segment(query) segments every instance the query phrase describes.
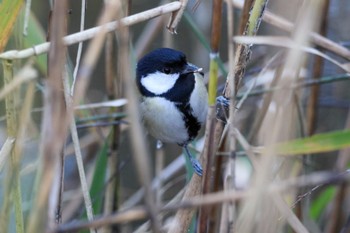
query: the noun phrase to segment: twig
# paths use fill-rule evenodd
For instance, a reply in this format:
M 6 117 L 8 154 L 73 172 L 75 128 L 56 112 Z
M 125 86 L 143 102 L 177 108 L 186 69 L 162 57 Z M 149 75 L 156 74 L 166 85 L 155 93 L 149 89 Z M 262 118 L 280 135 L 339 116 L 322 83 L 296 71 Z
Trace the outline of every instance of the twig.
M 8 137 L 5 142 L 2 146 L 0 150 L 0 172 L 2 172 L 3 167 L 14 146 L 15 138 L 11 137 Z
M 5 86 L 0 91 L 0 100 L 1 100 L 6 97 L 6 95 L 10 94 L 12 92 L 22 84 L 31 80 L 35 79 L 37 76 L 37 72 L 34 68 L 29 65 L 27 65 L 21 69 L 18 74 L 16 74 L 14 78 Z
M 99 227 L 111 224 L 119 224 L 127 222 L 136 221 L 147 217 L 147 210 L 142 207 L 135 207 L 122 211 L 118 212 L 110 216 L 106 216 L 98 218 L 91 222 L 81 221 L 76 221 L 72 223 L 62 224 L 55 229 L 51 229 L 48 233 L 70 232 L 88 228 L 91 227 L 99 228 Z M 271 195 L 277 193 L 286 193 L 295 188 L 300 187 L 312 186 L 321 184 L 348 181 L 350 177 L 349 177 L 348 173 L 342 173 L 341 175 L 327 172 L 317 172 L 310 175 L 293 178 L 269 184 L 265 189 L 266 195 Z M 230 191 L 225 190 L 220 192 L 207 194 L 203 196 L 195 197 L 176 203 L 169 204 L 159 210 L 162 211 L 173 211 L 178 209 L 198 207 L 204 205 L 213 205 L 221 203 L 231 202 L 240 199 L 247 198 L 252 195 L 252 193 L 245 191 L 230 190 Z M 176 225 L 179 229 L 182 226 Z
M 350 80 L 350 75 L 348 74 L 338 74 L 340 75 L 322 77 L 316 80 L 315 79 L 309 80 L 299 80 L 295 83 L 289 86 L 277 86 L 260 90 L 253 91 L 247 95 L 250 97 L 262 95 L 277 91 L 284 90 L 300 88 L 306 88 L 315 85 L 331 83 L 341 81 L 345 81 Z M 241 93 L 243 94 L 238 94 L 237 97 L 239 99 L 243 97 L 245 93 Z M 270 85 L 273 86 L 275 85 Z
M 108 32 L 114 31 L 121 26 L 130 26 L 156 17 L 167 13 L 175 11 L 179 9 L 182 3 L 177 2 L 173 2 L 149 10 L 126 17 L 117 21 L 106 23 L 103 25 L 95 27 L 76 33 L 67 36 L 63 38 L 64 44 L 67 46 L 91 39 L 95 37 L 103 31 Z M 49 52 L 50 43 L 47 42 L 42 44 L 34 46 L 30 48 L 22 50 L 13 50 L 5 52 L 0 54 L 0 59 L 22 59 L 27 58 L 34 55 L 38 55 Z
M 294 232 L 303 233 L 307 233 L 309 232 L 306 228 L 300 221 L 296 216 L 278 193 L 274 195 L 271 198 L 275 204 L 279 211 L 282 215 L 287 221 L 291 227 L 296 231 Z
M 316 127 L 317 117 L 317 113 L 318 105 L 317 105 L 319 94 L 319 85 L 316 85 L 311 87 L 310 93 L 310 97 L 308 101 L 307 114 L 307 132 L 308 136 L 311 136 L 314 132 Z M 320 31 L 319 33 L 323 36 L 325 36 L 327 31 L 327 22 L 329 6 L 329 0 L 325 0 L 322 7 L 321 20 L 321 26 Z M 322 58 L 318 56 L 315 59 L 313 69 L 313 75 L 314 79 L 317 79 L 322 76 L 323 70 L 323 65 L 324 63 Z
M 3 218 L 8 219 L 9 214 L 9 210 L 6 206 L 11 205 L 10 196 L 14 195 L 13 196 L 14 207 L 15 213 L 16 227 L 16 231 L 20 233 L 24 232 L 23 210 L 22 208 L 21 185 L 19 173 L 20 171 L 20 164 L 21 160 L 18 142 L 18 139 L 15 144 L 10 153 L 10 166 L 7 170 L 7 174 L 6 178 L 4 195 L 5 197 L 3 201 L 4 202 L 0 217 Z M 6 119 L 6 127 L 7 137 L 14 138 L 18 138 L 18 124 L 19 124 L 18 120 L 17 103 L 16 92 L 12 92 L 5 97 Z M 7 61 L 3 61 L 4 83 L 5 86 L 13 81 L 13 65 L 12 61 L 5 60 Z M 3 222 L 4 226 L 4 230 L 6 231 L 8 227 L 8 222 Z
M 348 60 L 350 60 L 350 50 L 339 44 L 334 42 L 333 41 L 314 32 L 308 32 L 310 37 L 311 37 L 312 42 L 319 46 L 336 54 Z M 285 19 L 272 13 L 267 10 L 263 16 L 263 20 L 268 23 L 276 27 L 285 31 L 291 32 L 294 30 L 294 26 L 292 23 Z M 243 1 L 239 0 L 232 0 L 235 6 L 239 8 L 243 8 Z
M 302 51 L 306 52 L 320 56 L 324 58 L 343 69 L 343 70 L 349 72 L 350 74 L 350 68 L 345 65 L 347 64 L 342 64 L 329 56 L 326 54 L 318 50 L 308 46 L 302 46 L 299 44 L 286 37 L 264 36 L 254 36 L 256 37 L 248 36 L 236 36 L 238 37 L 234 37 L 234 40 L 239 43 L 250 44 L 262 44 L 274 46 L 284 47 L 292 49 L 302 50 Z
M 130 69 L 130 62 L 129 32 L 127 27 L 120 29 L 120 40 L 118 57 L 123 59 L 119 59 L 118 68 L 123 81 L 128 102 L 127 109 L 130 121 L 134 123 L 130 125 L 130 130 L 132 141 L 133 153 L 132 153 L 138 177 L 140 182 L 144 188 L 145 192 L 144 198 L 151 220 L 152 229 L 154 233 L 158 233 L 162 230 L 157 216 L 158 212 L 158 207 L 155 201 L 154 194 L 151 188 L 151 176 L 149 156 L 145 140 L 139 112 L 139 106 L 137 93 L 132 77 L 132 73 Z
M 28 221 L 27 232 L 31 233 L 42 232 L 47 225 L 53 225 L 53 223 L 46 221 L 48 213 L 52 218 L 49 220 L 54 220 L 55 211 L 47 213 L 47 205 L 53 182 L 57 169 L 58 159 L 60 156 L 67 133 L 67 129 L 66 125 L 62 126 L 62 122 L 67 123 L 66 107 L 64 103 L 64 96 L 62 90 L 62 70 L 64 70 L 64 66 L 66 53 L 66 49 L 61 39 L 66 33 L 66 20 L 65 18 L 67 6 L 67 1 L 61 0 L 55 2 L 51 24 L 54 25 L 51 36 L 52 42 L 49 54 L 49 77 L 47 81 L 47 88 L 45 93 L 45 97 L 41 136 L 41 144 L 40 153 L 42 157 L 42 166 L 38 174 L 39 177 L 37 189 L 32 211 Z M 53 197 L 59 196 L 52 193 Z
M 211 168 L 214 162 L 214 156 L 217 149 L 213 138 L 215 130 L 215 123 L 216 123 L 214 107 L 216 102 L 216 97 L 218 78 L 218 62 L 220 41 L 221 37 L 222 25 L 222 16 L 223 4 L 222 0 L 213 0 L 213 11 L 211 26 L 211 31 L 210 46 L 211 50 L 210 55 L 210 63 L 208 91 L 208 97 L 209 111 L 207 120 L 208 132 L 208 140 L 204 147 L 208 147 L 207 154 L 205 154 L 207 161 L 202 183 L 202 194 L 205 194 L 211 192 L 212 181 L 212 170 Z M 198 232 L 208 232 L 211 227 L 207 222 L 211 222 L 209 218 L 211 210 L 211 208 L 200 208 L 199 215 Z
M 79 67 L 81 56 L 82 52 L 83 44 L 82 42 L 79 42 L 78 47 L 78 49 L 76 57 L 76 61 L 74 70 L 73 75 L 73 82 L 71 88 L 71 95 L 73 95 L 73 92 L 77 75 Z M 85 20 L 85 14 L 86 4 L 86 0 L 81 0 L 81 11 L 80 28 L 80 32 L 84 30 Z
M 86 210 L 88 220 L 91 221 L 93 220 L 93 212 L 91 199 L 86 177 L 85 175 L 84 166 L 79 140 L 76 123 L 74 118 L 72 116 L 72 119 L 70 125 L 70 130 L 74 148 L 75 156 L 77 164 L 80 181 Z M 70 89 L 69 84 L 68 75 L 64 75 L 62 79 L 64 89 L 65 100 L 67 107 L 68 112 L 72 107 L 72 97 L 70 94 Z M 90 232 L 92 233 L 96 232 L 92 229 L 90 229 Z
M 32 2 L 31 0 L 27 0 L 25 4 L 25 11 L 24 20 L 23 35 L 26 36 L 28 35 L 28 26 L 29 18 L 31 10 L 31 2 Z
M 157 31 L 158 33 L 160 29 L 163 24 L 165 17 L 164 15 L 153 20 L 148 22 L 144 28 L 143 31 L 139 37 L 135 44 L 135 53 L 137 58 L 139 58 L 145 53 L 148 46 L 155 40 L 153 40 L 157 35 Z
M 118 115 L 115 117 L 109 120 L 108 123 L 115 123 L 111 130 L 111 134 L 109 138 L 108 147 L 108 152 L 106 176 L 107 184 L 106 184 L 104 200 L 103 207 L 103 215 L 109 215 L 115 211 L 119 209 L 119 188 L 120 172 L 118 168 L 119 156 L 118 150 L 120 142 L 120 135 L 121 131 L 120 126 L 120 121 L 118 121 Z M 108 99 L 111 101 L 121 98 L 122 82 L 121 77 L 116 75 L 116 67 L 115 69 L 116 59 L 115 45 L 114 41 L 116 38 L 116 34 L 112 33 L 109 33 L 106 38 L 105 51 L 105 68 L 106 72 L 105 77 L 106 83 L 105 85 Z M 112 232 L 116 226 L 110 226 L 102 229 L 102 233 L 108 233 Z M 111 113 L 116 112 L 119 114 L 121 114 L 121 110 L 117 109 L 116 111 L 113 108 L 108 111 Z M 120 13 L 115 16 L 119 17 L 122 12 L 118 12 Z
M 179 3 L 181 3 L 181 5 L 179 9 L 175 11 L 173 11 L 171 17 L 167 26 L 167 28 L 171 33 L 175 33 L 176 35 L 176 30 L 177 26 L 182 18 L 182 16 L 187 5 L 188 1 L 189 0 L 179 0 Z

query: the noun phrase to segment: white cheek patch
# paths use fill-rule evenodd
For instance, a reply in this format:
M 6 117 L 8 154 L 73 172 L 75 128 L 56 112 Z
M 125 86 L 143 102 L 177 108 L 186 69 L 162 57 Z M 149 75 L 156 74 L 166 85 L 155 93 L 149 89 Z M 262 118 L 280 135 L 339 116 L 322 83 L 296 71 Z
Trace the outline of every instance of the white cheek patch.
M 168 91 L 172 88 L 173 88 L 179 76 L 179 74 L 165 74 L 161 72 L 157 71 L 157 72 L 150 74 L 147 76 L 141 78 L 141 84 L 149 91 L 157 95 L 160 95 L 167 92 Z

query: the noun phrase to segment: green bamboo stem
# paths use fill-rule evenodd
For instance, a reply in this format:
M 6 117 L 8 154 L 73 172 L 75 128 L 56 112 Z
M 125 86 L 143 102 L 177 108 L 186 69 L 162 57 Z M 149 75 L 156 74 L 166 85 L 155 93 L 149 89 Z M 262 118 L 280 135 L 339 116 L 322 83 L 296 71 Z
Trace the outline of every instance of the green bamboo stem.
M 8 227 L 8 221 L 5 220 L 9 218 L 9 213 L 11 202 L 13 197 L 15 214 L 16 224 L 16 232 L 20 233 L 24 233 L 23 212 L 22 205 L 21 188 L 20 177 L 19 173 L 20 169 L 20 155 L 16 149 L 16 144 L 11 152 L 11 160 L 6 182 L 7 182 L 4 201 L 4 205 L 1 213 L 1 217 L 4 217 L 2 224 L 2 229 L 6 231 Z M 16 92 L 12 92 L 6 96 L 5 100 L 6 112 L 7 132 L 7 136 L 11 138 L 17 138 L 17 126 L 18 122 L 17 119 Z M 7 60 L 3 61 L 4 77 L 4 82 L 5 86 L 12 82 L 13 78 L 13 72 L 12 61 Z
M 218 80 L 218 63 L 216 59 L 215 59 L 217 56 L 217 54 L 212 54 L 212 56 L 210 60 L 209 80 L 208 92 L 209 104 L 211 106 L 215 105 L 216 101 L 217 86 Z

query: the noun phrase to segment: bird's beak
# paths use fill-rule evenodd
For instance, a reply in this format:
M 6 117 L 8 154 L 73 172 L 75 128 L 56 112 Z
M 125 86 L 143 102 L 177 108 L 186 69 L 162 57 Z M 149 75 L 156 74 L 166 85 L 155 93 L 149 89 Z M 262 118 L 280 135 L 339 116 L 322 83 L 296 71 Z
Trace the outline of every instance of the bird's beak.
M 204 75 L 202 71 L 203 69 L 196 66 L 190 63 L 188 63 L 185 68 L 181 73 L 182 74 L 195 73 L 199 73 L 203 75 Z

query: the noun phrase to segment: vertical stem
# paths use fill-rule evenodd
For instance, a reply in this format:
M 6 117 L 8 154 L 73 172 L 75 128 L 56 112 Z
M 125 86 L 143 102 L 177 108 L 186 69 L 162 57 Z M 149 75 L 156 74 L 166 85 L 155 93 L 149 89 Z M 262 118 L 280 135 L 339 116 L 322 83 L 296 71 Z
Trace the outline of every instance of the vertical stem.
M 35 193 L 35 198 L 30 216 L 28 222 L 27 232 L 32 233 L 43 232 L 46 227 L 55 225 L 55 210 L 49 209 L 54 205 L 48 205 L 50 194 L 52 195 L 51 204 L 57 200 L 58 194 L 53 192 L 52 188 L 54 184 L 55 178 L 58 172 L 58 160 L 62 151 L 63 145 L 66 138 L 68 117 L 64 100 L 62 81 L 62 75 L 64 68 L 66 53 L 66 48 L 63 43 L 62 39 L 66 33 L 66 20 L 67 0 L 55 1 L 52 17 L 51 26 L 51 33 L 50 37 L 51 43 L 48 62 L 49 73 L 46 85 L 46 90 L 44 98 L 44 109 L 42 119 L 41 140 L 40 151 L 42 163 L 38 173 L 38 187 Z M 59 191 L 59 189 L 54 191 Z
M 20 181 L 19 170 L 20 172 L 20 154 L 18 154 L 17 145 L 18 141 L 17 141 L 11 155 L 11 162 L 12 168 L 10 168 L 12 174 L 11 179 L 13 183 L 12 190 L 14 197 L 14 203 L 16 219 L 16 232 L 20 233 L 24 231 L 23 219 L 22 210 L 22 203 Z M 7 128 L 7 132 L 9 137 L 17 137 L 17 123 L 18 125 L 17 119 L 16 92 L 11 93 L 6 99 L 6 108 Z M 12 81 L 13 79 L 12 66 L 12 62 L 8 61 L 5 61 L 4 73 L 5 73 L 5 85 Z
M 6 179 L 6 188 L 4 201 L 4 205 L 0 216 L 8 220 L 9 216 L 10 204 L 11 200 L 10 196 L 13 196 L 16 224 L 16 232 L 22 233 L 24 230 L 22 207 L 21 186 L 19 173 L 20 167 L 20 155 L 18 152 L 16 144 L 19 142 L 15 141 L 15 145 L 11 152 L 11 161 L 10 165 Z M 18 129 L 16 98 L 16 92 L 14 91 L 6 96 L 5 102 L 6 108 L 7 137 L 11 138 L 17 138 L 18 134 Z M 9 84 L 13 79 L 13 74 L 12 61 L 7 60 L 3 62 L 4 72 L 4 82 L 5 86 Z M 4 227 L 6 230 L 8 221 L 6 221 Z
M 319 92 L 319 85 L 313 85 L 311 88 L 311 92 L 307 110 L 307 127 L 308 125 L 307 132 L 308 136 L 311 136 L 314 132 L 316 127 L 316 123 L 317 119 L 316 115 L 318 108 L 317 104 L 318 100 Z M 321 26 L 320 31 L 319 33 L 324 36 L 326 34 L 327 30 L 327 19 L 329 4 L 329 0 L 325 0 L 322 11 L 321 16 Z M 323 58 L 319 56 L 316 56 L 315 58 L 313 70 L 313 75 L 314 79 L 318 79 L 322 76 L 323 70 Z M 318 47 L 317 49 L 321 50 L 322 49 Z
M 104 201 L 104 206 L 103 215 L 110 215 L 113 211 L 117 210 L 119 206 L 118 199 L 118 187 L 119 183 L 118 166 L 118 154 L 120 131 L 120 125 L 114 125 L 112 129 L 112 136 L 110 137 L 107 168 L 106 175 L 106 180 L 109 181 L 107 184 Z M 115 37 L 113 33 L 109 33 L 106 38 L 105 53 L 106 85 L 107 95 L 109 100 L 113 100 L 118 98 L 122 95 L 121 90 L 121 79 L 116 80 L 115 63 L 116 65 L 116 54 L 114 48 L 114 43 Z M 102 232 L 106 233 L 114 231 L 112 230 L 118 231 L 118 226 L 105 226 Z
M 211 45 L 210 61 L 209 80 L 208 103 L 210 107 L 215 106 L 216 101 L 216 97 L 218 78 L 218 60 L 222 26 L 222 0 L 213 0 L 213 10 L 212 21 L 211 36 L 210 47 Z M 206 169 L 204 174 L 202 183 L 203 183 L 202 194 L 210 193 L 212 184 L 211 180 L 212 176 L 211 167 L 214 162 L 214 156 L 216 149 L 216 144 L 213 144 L 214 140 L 210 140 L 208 144 L 206 145 L 208 148 Z M 199 214 L 199 221 L 198 232 L 207 232 L 210 227 L 210 221 L 209 217 L 212 209 L 211 207 L 201 207 Z M 215 114 L 208 114 L 208 125 L 215 125 Z M 209 137 L 214 137 L 214 130 Z M 210 115 L 214 118 L 209 118 Z M 211 107 L 209 111 L 211 111 Z

